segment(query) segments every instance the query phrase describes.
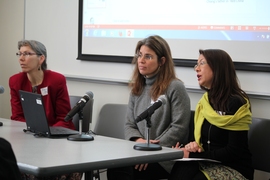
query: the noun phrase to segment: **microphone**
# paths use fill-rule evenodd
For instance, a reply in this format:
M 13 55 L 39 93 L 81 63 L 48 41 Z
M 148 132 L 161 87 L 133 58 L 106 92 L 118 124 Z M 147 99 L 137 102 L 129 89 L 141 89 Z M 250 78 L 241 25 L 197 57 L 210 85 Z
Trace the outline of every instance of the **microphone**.
M 64 119 L 66 122 L 72 118 L 77 112 L 81 110 L 90 99 L 93 99 L 93 94 L 90 90 L 89 92 L 86 92 L 86 93 L 76 104 L 66 116 Z
M 0 85 L 0 94 L 4 93 L 4 87 Z
M 159 108 L 162 104 L 166 104 L 166 100 L 165 95 L 161 95 L 156 102 L 155 102 L 143 112 L 135 119 L 136 124 L 137 123 L 147 118 L 153 114 L 155 110 Z

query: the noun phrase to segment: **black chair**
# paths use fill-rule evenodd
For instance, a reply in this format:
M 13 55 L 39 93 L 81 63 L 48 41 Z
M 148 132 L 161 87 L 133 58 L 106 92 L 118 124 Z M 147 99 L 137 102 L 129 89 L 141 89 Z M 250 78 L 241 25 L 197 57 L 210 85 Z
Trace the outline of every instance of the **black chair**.
M 248 134 L 249 142 L 249 148 L 252 154 L 252 156 L 253 166 L 255 170 L 259 170 L 264 171 L 269 173 L 270 171 L 270 144 L 269 140 L 270 134 L 270 119 L 252 118 L 252 124 L 250 125 L 250 129 Z

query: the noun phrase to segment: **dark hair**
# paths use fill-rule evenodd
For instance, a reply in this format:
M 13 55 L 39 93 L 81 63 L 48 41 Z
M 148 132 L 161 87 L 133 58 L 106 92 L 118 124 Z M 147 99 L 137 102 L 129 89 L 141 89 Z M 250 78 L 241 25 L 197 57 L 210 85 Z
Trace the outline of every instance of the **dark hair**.
M 245 102 L 244 98 L 245 98 L 249 99 L 246 93 L 240 88 L 240 84 L 238 79 L 236 73 L 233 61 L 232 60 L 228 53 L 223 50 L 217 49 L 208 49 L 206 50 L 199 50 L 199 53 L 204 56 L 207 62 L 213 73 L 213 78 L 211 86 L 211 89 L 208 89 L 202 86 L 200 87 L 204 90 L 208 91 L 209 100 L 212 105 L 214 109 L 220 110 L 226 112 L 228 107 L 227 104 L 230 97 L 237 96 L 241 98 L 244 104 Z
M 46 70 L 47 68 L 47 62 L 46 64 L 47 57 L 47 53 L 46 48 L 41 42 L 34 40 L 22 40 L 18 42 L 18 49 L 21 50 L 19 49 L 23 46 L 29 46 L 36 54 L 40 56 L 40 55 L 44 55 L 45 58 L 42 64 L 41 63 L 41 68 L 42 70 Z
M 141 46 L 145 45 L 146 46 L 155 52 L 158 58 L 158 61 L 161 65 L 163 56 L 165 59 L 165 61 L 163 65 L 160 66 L 160 69 L 157 75 L 157 78 L 151 89 L 151 97 L 155 100 L 162 94 L 164 94 L 166 90 L 170 83 L 173 79 L 177 79 L 176 76 L 174 67 L 174 63 L 172 57 L 170 48 L 166 40 L 161 37 L 157 35 L 153 35 L 146 38 L 138 42 L 136 47 L 135 50 L 135 54 L 137 54 L 140 50 Z M 128 84 L 130 85 L 132 94 L 136 95 L 140 95 L 142 92 L 145 85 L 145 79 L 143 75 L 141 75 L 138 69 L 137 58 L 135 55 L 132 62 L 135 66 L 131 82 Z

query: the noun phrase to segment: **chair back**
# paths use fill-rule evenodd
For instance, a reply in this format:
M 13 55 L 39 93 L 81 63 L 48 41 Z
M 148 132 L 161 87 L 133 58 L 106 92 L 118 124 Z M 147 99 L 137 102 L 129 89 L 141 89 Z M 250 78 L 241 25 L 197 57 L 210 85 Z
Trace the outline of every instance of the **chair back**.
M 127 109 L 128 105 L 126 104 L 106 104 L 101 108 L 97 122 L 95 126 L 94 132 L 98 135 L 106 136 L 116 138 L 123 139 L 125 138 L 124 133 L 124 126 L 126 118 Z
M 268 172 L 270 172 L 270 144 L 269 140 L 270 134 L 270 120 L 268 119 L 254 118 L 252 120 L 252 124 L 250 125 L 250 129 L 248 134 L 249 140 L 249 148 L 252 154 L 252 158 L 253 164 L 254 169 L 263 171 Z
M 93 105 L 94 99 L 92 98 L 86 103 L 83 109 L 83 113 L 82 128 L 82 132 L 88 132 L 90 128 L 90 123 L 92 123 L 92 119 Z M 76 104 L 82 97 L 81 96 L 71 95 L 69 96 L 70 100 L 71 108 L 73 108 Z M 77 113 L 75 116 L 74 114 L 72 121 L 75 126 L 76 130 L 79 130 L 79 117 Z

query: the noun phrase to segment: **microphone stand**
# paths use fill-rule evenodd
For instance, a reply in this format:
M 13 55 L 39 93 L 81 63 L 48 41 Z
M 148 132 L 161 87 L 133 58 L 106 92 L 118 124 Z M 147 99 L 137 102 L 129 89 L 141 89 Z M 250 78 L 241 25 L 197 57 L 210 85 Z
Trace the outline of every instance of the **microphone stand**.
M 66 139 L 73 141 L 90 141 L 94 140 L 94 137 L 90 135 L 86 134 L 82 134 L 82 128 L 83 112 L 83 108 L 80 108 L 79 112 L 78 110 L 79 122 L 79 134 L 72 135 L 68 136 L 68 138 Z
M 150 143 L 150 139 L 149 134 L 151 126 L 151 116 L 150 116 L 146 118 L 147 126 L 147 143 L 142 143 L 134 145 L 134 147 L 132 147 L 136 150 L 140 150 L 149 151 L 161 150 L 163 148 L 158 144 L 152 144 Z

